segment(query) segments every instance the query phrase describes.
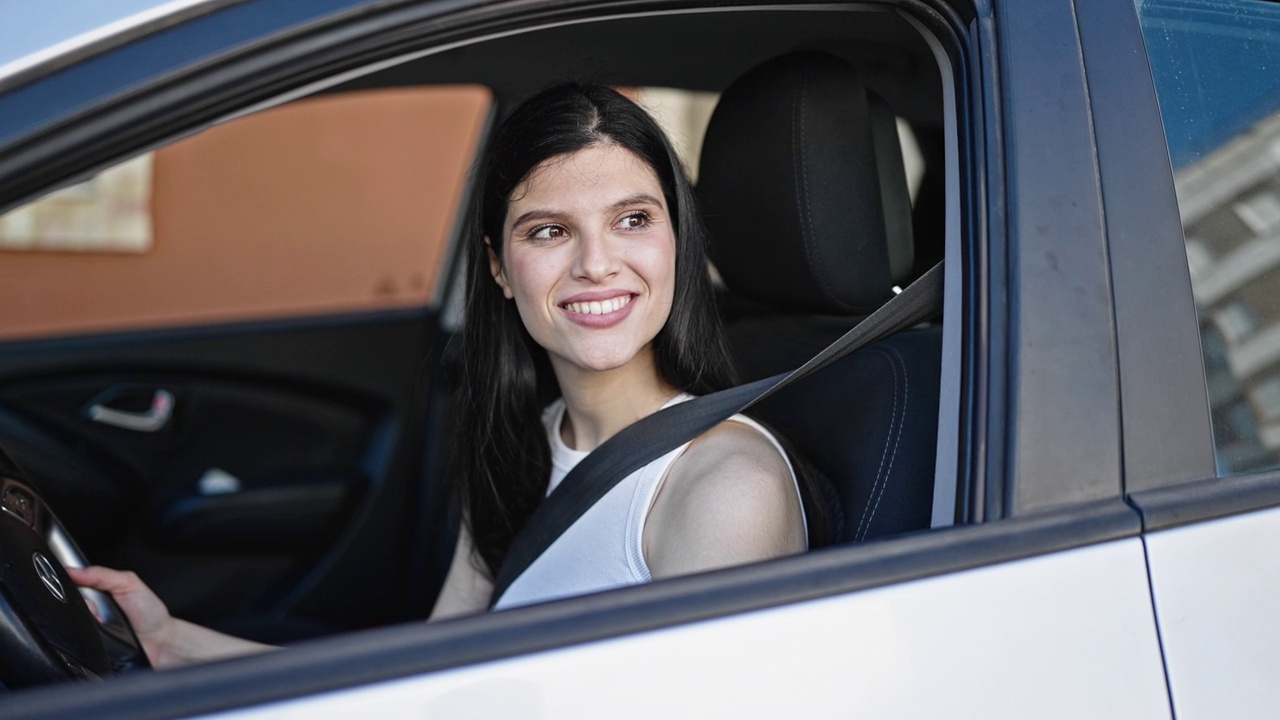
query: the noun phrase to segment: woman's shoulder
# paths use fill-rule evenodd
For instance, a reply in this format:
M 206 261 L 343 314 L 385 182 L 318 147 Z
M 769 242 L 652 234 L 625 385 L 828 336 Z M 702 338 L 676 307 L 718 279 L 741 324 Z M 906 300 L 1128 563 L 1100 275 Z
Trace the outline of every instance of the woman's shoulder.
M 743 416 L 737 416 L 723 422 L 695 439 L 671 468 L 672 475 L 681 472 L 691 472 L 700 477 L 711 477 L 776 478 L 786 481 L 788 487 L 792 477 L 791 466 L 777 441 L 768 430 Z
M 804 523 L 791 466 L 777 444 L 761 427 L 730 419 L 702 435 L 672 464 L 655 501 L 646 528 L 649 563 L 655 577 L 695 571 L 759 560 L 804 550 Z
M 737 414 L 694 439 L 671 467 L 668 476 L 695 469 L 699 475 L 719 469 L 730 475 L 736 470 L 758 468 L 770 477 L 778 476 L 789 479 L 793 477 L 792 469 L 781 445 L 769 429 L 745 415 Z M 669 401 L 667 405 L 694 399 L 694 394 L 682 393 Z
M 729 507 L 753 513 L 764 511 L 771 512 L 789 503 L 796 495 L 793 469 L 776 440 L 762 427 L 750 422 L 732 419 L 721 423 L 695 440 L 670 468 L 666 484 L 696 507 L 706 504 L 721 508 Z

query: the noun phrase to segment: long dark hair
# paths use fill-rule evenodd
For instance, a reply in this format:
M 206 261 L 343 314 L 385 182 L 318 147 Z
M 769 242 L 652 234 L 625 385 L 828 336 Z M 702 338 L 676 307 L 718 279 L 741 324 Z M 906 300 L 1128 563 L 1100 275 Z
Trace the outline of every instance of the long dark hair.
M 453 475 L 458 483 L 465 517 L 477 551 L 491 575 L 495 574 L 515 534 L 544 498 L 550 471 L 550 449 L 540 417 L 543 407 L 560 394 L 546 352 L 536 344 L 490 274 L 485 237 L 500 260 L 503 256 L 503 228 L 512 191 L 536 168 L 549 159 L 603 143 L 624 147 L 648 164 L 658 176 L 676 233 L 675 287 L 671 315 L 652 343 L 661 380 L 688 393 L 704 394 L 734 385 L 736 377 L 716 311 L 704 250 L 705 238 L 692 189 L 666 136 L 647 112 L 614 90 L 600 85 L 567 84 L 549 88 L 519 105 L 498 128 L 479 162 L 465 251 L 467 264 L 466 314 L 459 354 L 459 384 L 455 394 Z

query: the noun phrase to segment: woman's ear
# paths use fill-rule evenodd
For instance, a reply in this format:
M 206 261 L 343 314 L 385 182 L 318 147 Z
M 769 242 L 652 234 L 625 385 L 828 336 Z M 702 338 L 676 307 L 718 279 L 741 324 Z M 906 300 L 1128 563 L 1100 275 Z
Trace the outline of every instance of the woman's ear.
M 488 237 L 486 235 L 484 241 L 488 255 L 491 274 L 498 285 L 502 288 L 504 296 L 508 299 L 513 299 L 514 295 L 506 280 L 501 262 L 496 254 Z

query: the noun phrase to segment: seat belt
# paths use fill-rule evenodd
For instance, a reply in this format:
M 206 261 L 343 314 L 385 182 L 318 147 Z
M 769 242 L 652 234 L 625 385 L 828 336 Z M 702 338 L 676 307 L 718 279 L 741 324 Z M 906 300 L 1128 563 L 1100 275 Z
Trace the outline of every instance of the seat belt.
M 797 369 L 679 403 L 642 418 L 614 435 L 581 460 L 530 516 L 514 539 L 496 577 L 490 603 L 492 607 L 507 589 L 567 529 L 613 487 L 636 470 L 788 386 L 828 366 L 859 349 L 941 313 L 943 296 L 943 266 L 941 261 L 913 283 Z

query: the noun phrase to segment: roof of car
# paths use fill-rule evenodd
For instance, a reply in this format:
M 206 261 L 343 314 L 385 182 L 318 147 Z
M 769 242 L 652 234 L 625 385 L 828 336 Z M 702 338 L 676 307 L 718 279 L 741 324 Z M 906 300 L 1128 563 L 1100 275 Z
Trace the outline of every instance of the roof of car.
M 442 83 L 478 83 L 489 87 L 507 108 L 553 81 L 571 79 L 625 86 L 652 86 L 718 92 L 741 73 L 767 59 L 799 49 L 816 49 L 839 55 L 861 68 L 870 87 L 883 95 L 897 113 L 915 122 L 936 123 L 943 94 L 933 53 L 917 29 L 899 15 L 888 10 L 825 14 L 817 21 L 814 14 L 773 8 L 732 13 L 618 14 L 590 21 L 552 24 L 525 32 L 510 33 L 401 62 L 328 89 L 334 91 Z M 569 49 L 563 52 L 546 52 L 548 47 Z M 815 25 L 824 29 L 815 42 Z
M 634 16 L 625 21 L 630 33 L 585 32 L 571 23 L 530 36 L 518 33 L 496 42 L 505 52 L 494 52 L 494 41 L 472 51 L 464 48 L 444 58 L 427 58 L 357 81 L 353 85 L 395 85 L 428 82 L 478 82 L 491 86 L 499 96 L 510 100 L 537 89 L 549 78 L 573 77 L 632 85 L 658 85 L 717 91 L 741 71 L 773 54 L 793 49 L 791 44 L 811 33 L 811 28 L 787 29 L 789 23 L 777 17 L 752 19 L 749 12 L 734 19 L 740 37 L 731 42 L 723 40 L 723 18 L 685 16 L 674 22 L 672 18 Z M 245 0 L 64 0 L 53 9 L 20 0 L 0 0 L 0 68 L 0 90 L 9 89 L 156 31 L 240 3 Z M 899 113 L 915 119 L 933 116 L 939 94 L 935 72 L 922 71 L 920 60 L 930 53 L 915 30 L 891 12 L 843 14 L 842 35 L 867 38 L 863 45 L 823 48 L 844 55 L 870 73 L 869 84 L 887 95 Z M 567 42 L 573 53 L 544 53 L 549 33 Z M 719 62 L 708 64 L 695 48 L 716 45 Z M 359 0 L 334 3 L 346 11 L 364 3 Z M 503 58 L 520 57 L 525 61 L 516 67 Z M 909 98 L 902 88 L 913 88 Z M 808 24 L 799 16 L 796 25 Z

